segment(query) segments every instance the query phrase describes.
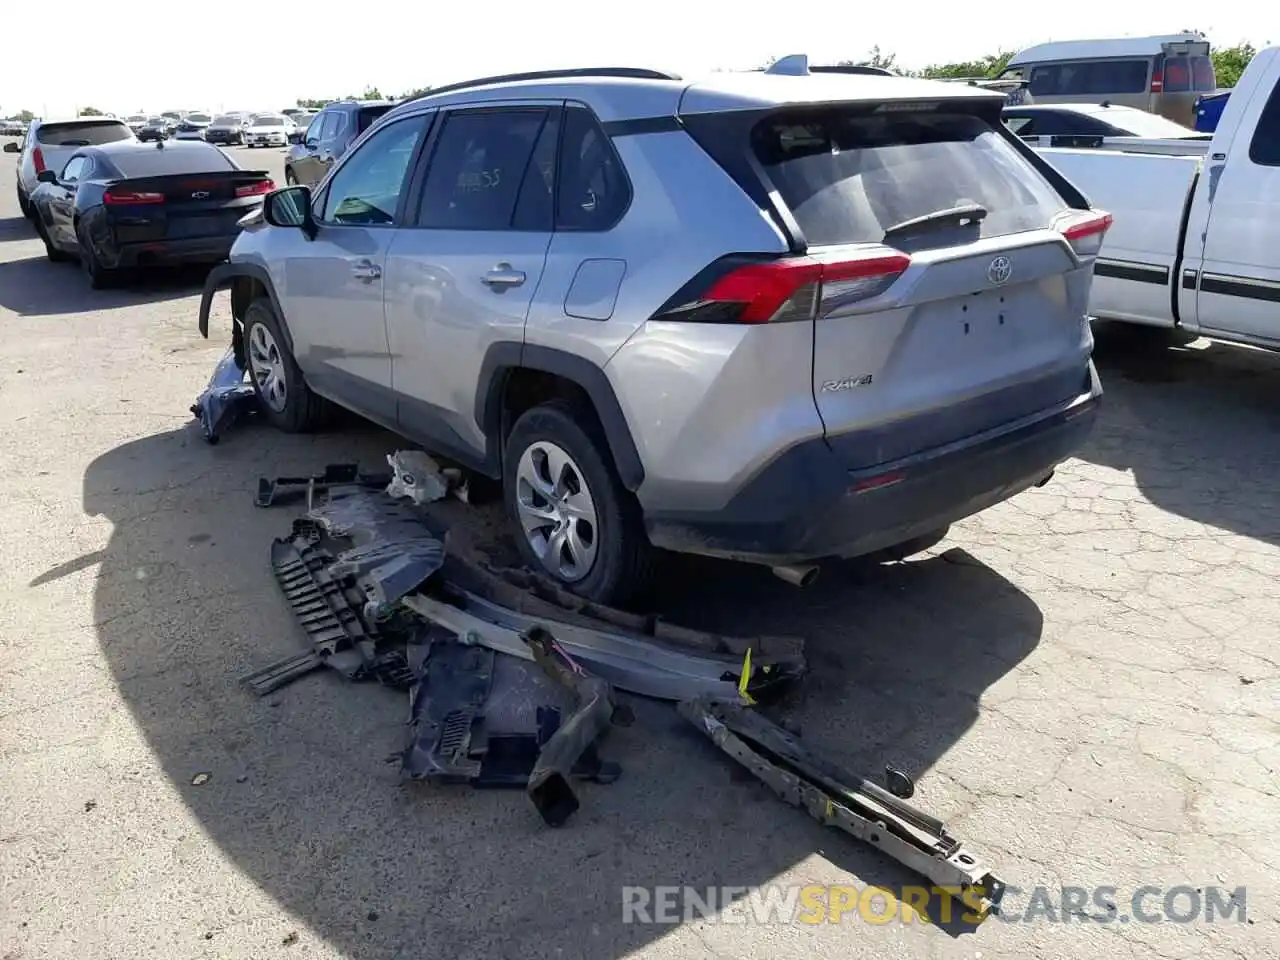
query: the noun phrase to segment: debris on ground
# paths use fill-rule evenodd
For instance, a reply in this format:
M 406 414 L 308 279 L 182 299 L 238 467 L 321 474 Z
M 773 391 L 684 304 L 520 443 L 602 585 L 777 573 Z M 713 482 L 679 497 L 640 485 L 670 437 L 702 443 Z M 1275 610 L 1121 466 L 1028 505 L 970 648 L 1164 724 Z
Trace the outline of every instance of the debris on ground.
M 352 682 L 373 681 L 409 694 L 407 742 L 388 760 L 398 763 L 402 780 L 524 790 L 546 825 L 562 826 L 581 806 L 575 783 L 613 783 L 622 771 L 598 752 L 610 728 L 628 724 L 631 714 L 617 694 L 633 694 L 677 703 L 679 711 L 749 773 L 820 821 L 876 847 L 946 889 L 979 897 L 984 912 L 997 910 L 1004 885 L 947 833 L 941 822 L 905 802 L 916 790 L 910 775 L 889 766 L 884 788 L 834 766 L 754 707 L 790 689 L 807 671 L 803 639 L 791 637 L 732 637 L 694 630 L 587 601 L 533 572 L 496 567 L 482 554 L 457 542 L 428 506 L 458 487 L 458 477 L 423 453 L 400 450 L 387 458 L 391 476 L 361 474 L 356 464 L 332 464 L 318 476 L 262 479 L 255 503 L 267 507 L 305 493 L 306 511 L 271 548 L 272 569 L 309 642 L 309 648 L 244 678 L 251 691 L 262 697 L 323 666 Z
M 804 808 L 816 820 L 873 846 L 931 881 L 935 886 L 972 907 L 976 902 L 980 916 L 997 911 L 1006 886 L 947 832 L 943 822 L 909 804 L 902 797 L 824 759 L 780 726 L 743 705 L 702 699 L 682 701 L 678 712 L 710 738 L 717 747 L 737 761 L 789 804 Z M 914 785 L 891 782 L 902 793 L 914 793 Z
M 219 441 L 221 433 L 242 417 L 252 414 L 256 409 L 257 402 L 254 386 L 247 376 L 247 368 L 242 366 L 234 346 L 228 349 L 216 366 L 207 386 L 190 409 L 193 415 L 199 420 L 205 440 L 212 445 Z

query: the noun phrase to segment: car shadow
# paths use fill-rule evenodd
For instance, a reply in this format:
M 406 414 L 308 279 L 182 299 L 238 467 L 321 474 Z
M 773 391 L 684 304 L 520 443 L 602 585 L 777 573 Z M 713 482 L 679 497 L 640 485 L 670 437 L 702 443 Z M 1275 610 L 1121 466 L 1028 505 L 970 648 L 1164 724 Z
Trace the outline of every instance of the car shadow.
M 0 219 L 0 243 L 11 241 L 31 239 L 37 236 L 36 232 L 29 221 L 20 215 L 6 218 Z
M 201 290 L 209 268 L 205 266 L 131 272 L 122 277 L 119 287 L 103 290 L 92 290 L 76 263 L 52 263 L 42 256 L 18 260 L 0 261 L 0 307 L 28 317 L 55 316 L 134 307 L 189 296 Z
M 637 702 L 637 724 L 611 732 L 606 752 L 625 769 L 617 784 L 582 787 L 582 809 L 565 828 L 549 831 L 520 793 L 400 784 L 388 756 L 402 747 L 408 699 L 381 687 L 347 684 L 331 673 L 310 676 L 261 700 L 250 696 L 237 679 L 303 647 L 303 638 L 273 581 L 267 557 L 271 538 L 288 532 L 293 510 L 254 508 L 251 499 L 258 475 L 311 473 L 328 463 L 356 459 L 373 470 L 399 441 L 364 425 L 317 437 L 285 436 L 249 425 L 213 448 L 188 427 L 123 444 L 93 461 L 83 477 L 84 512 L 110 521 L 114 530 L 105 549 L 40 574 L 41 590 L 90 563 L 100 563 L 93 599 L 98 644 L 121 695 L 160 765 L 219 850 L 291 915 L 270 937 L 289 937 L 289 923 L 304 924 L 344 955 L 377 958 L 413 956 L 428 942 L 433 955 L 476 958 L 511 954 L 513 931 L 529 956 L 619 958 L 670 931 L 670 926 L 621 922 L 623 885 L 753 886 L 845 875 L 894 890 L 922 881 L 883 855 L 829 831 L 776 800 L 663 703 Z M 812 673 L 787 711 L 811 741 L 838 761 L 868 772 L 892 764 L 923 775 L 975 724 L 981 693 L 1027 657 L 1041 638 L 1041 613 L 1027 595 L 961 550 L 917 561 L 828 572 L 804 592 L 753 568 L 680 557 L 665 566 L 655 607 L 667 618 L 751 634 L 769 631 L 807 636 Z M 278 939 L 244 947 L 256 956 L 278 945 Z M 454 516 L 495 511 L 450 504 Z M 929 808 L 932 795 L 926 781 L 917 802 Z
M 1187 347 L 1163 348 L 1141 332 L 1127 329 L 1121 324 L 1098 324 L 1095 360 L 1105 388 L 1104 411 L 1094 435 L 1079 456 L 1093 463 L 1132 472 L 1138 488 L 1151 505 L 1213 528 L 1275 544 L 1280 543 L 1280 488 L 1274 480 L 1280 469 L 1280 403 L 1280 355 L 1202 339 Z

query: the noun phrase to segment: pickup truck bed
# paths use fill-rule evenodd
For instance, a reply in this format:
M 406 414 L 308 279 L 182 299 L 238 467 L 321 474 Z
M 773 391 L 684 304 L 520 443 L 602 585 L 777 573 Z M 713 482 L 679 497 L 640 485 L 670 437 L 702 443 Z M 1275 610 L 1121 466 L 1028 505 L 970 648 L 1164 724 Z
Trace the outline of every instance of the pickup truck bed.
M 1097 317 L 1166 328 L 1280 350 L 1280 46 L 1260 51 L 1242 74 L 1211 141 L 1107 141 L 1088 148 L 1033 147 L 1096 205 L 1111 212 L 1115 219 L 1096 264 L 1089 311 Z

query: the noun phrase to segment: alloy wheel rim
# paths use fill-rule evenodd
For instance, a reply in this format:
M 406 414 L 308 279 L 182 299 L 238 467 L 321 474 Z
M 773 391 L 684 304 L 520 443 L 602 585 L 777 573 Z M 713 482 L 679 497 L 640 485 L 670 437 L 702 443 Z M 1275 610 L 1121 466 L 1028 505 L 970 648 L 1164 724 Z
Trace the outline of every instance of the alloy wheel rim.
M 251 374 L 263 402 L 275 412 L 282 412 L 287 404 L 288 394 L 283 359 L 273 336 L 264 324 L 258 323 L 251 328 L 249 339 L 249 361 Z
M 546 570 L 563 582 L 576 582 L 587 576 L 593 567 L 598 551 L 598 517 L 594 500 L 580 468 L 568 453 L 557 445 L 548 441 L 539 441 L 530 445 L 523 453 L 516 469 L 516 503 L 520 522 L 526 540 Z

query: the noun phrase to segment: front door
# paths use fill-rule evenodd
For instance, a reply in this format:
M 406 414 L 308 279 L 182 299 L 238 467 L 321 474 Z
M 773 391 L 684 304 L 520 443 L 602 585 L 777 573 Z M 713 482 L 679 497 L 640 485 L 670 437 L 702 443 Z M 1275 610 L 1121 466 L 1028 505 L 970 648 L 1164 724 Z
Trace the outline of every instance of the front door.
M 476 416 L 477 385 L 487 348 L 495 342 L 522 343 L 529 306 L 541 278 L 552 233 L 552 183 L 560 104 L 515 103 L 497 107 L 452 110 L 442 118 L 411 227 L 398 231 L 386 264 L 386 312 L 400 427 L 408 435 L 466 461 L 483 457 L 487 441 Z
M 1210 334 L 1215 331 L 1280 345 L 1280 221 L 1275 212 L 1280 206 L 1280 84 L 1271 89 L 1257 87 L 1242 112 L 1240 127 L 1224 154 L 1214 152 L 1207 157 L 1196 190 L 1186 235 L 1187 248 L 1181 284 L 1198 284 L 1195 313 L 1201 330 Z M 1196 257 L 1199 238 L 1203 238 L 1202 259 Z M 1212 149 L 1221 149 L 1216 137 Z
M 384 276 L 387 253 L 399 225 L 404 187 L 414 158 L 426 132 L 429 119 L 421 115 L 390 124 L 348 157 L 313 205 L 319 229 L 311 241 L 300 230 L 282 239 L 289 247 L 284 259 L 284 309 L 294 341 L 295 358 L 314 389 L 386 425 L 395 422 L 395 404 L 391 394 L 391 368 L 383 306 Z

